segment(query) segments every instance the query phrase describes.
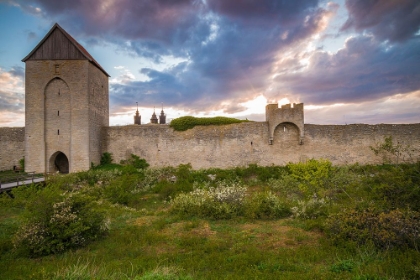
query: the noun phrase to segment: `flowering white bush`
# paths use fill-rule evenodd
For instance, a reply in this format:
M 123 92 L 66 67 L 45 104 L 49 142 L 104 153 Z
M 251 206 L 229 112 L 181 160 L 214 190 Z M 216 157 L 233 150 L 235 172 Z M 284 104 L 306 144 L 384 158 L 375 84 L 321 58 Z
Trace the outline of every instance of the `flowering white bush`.
M 169 167 L 170 168 L 149 168 L 140 170 L 143 174 L 143 178 L 139 183 L 137 187 L 140 191 L 145 191 L 149 190 L 154 187 L 156 183 L 157 183 L 161 180 L 166 180 L 170 181 L 170 179 L 173 175 L 174 171 L 174 169 Z
M 202 187 L 209 184 L 194 184 L 194 189 L 192 192 L 180 194 L 171 200 L 172 211 L 184 215 L 194 215 L 216 219 L 229 219 L 237 216 L 244 215 L 250 218 L 263 219 L 270 219 L 290 216 L 291 212 L 289 206 L 279 197 L 270 191 L 266 192 L 259 192 L 255 193 L 251 196 L 247 196 L 247 188 L 239 185 L 239 183 L 232 183 L 220 182 L 217 187 Z
M 192 192 L 180 194 L 171 200 L 172 210 L 177 213 L 187 215 L 195 215 L 208 217 L 218 219 L 222 219 L 231 218 L 240 214 L 242 210 L 244 197 L 245 197 L 246 188 L 238 185 L 239 184 L 228 185 L 221 183 L 218 187 L 200 188 L 196 185 L 194 190 Z
M 210 188 L 209 191 L 211 197 L 212 195 L 213 200 L 221 203 L 225 202 L 231 204 L 241 204 L 245 196 L 246 191 L 246 187 L 242 187 L 237 183 L 231 183 L 231 185 L 227 185 L 227 183 L 223 182 L 222 182 L 215 188 Z
M 97 238 L 109 230 L 109 222 L 98 208 L 98 204 L 94 202 L 93 198 L 79 193 L 67 194 L 62 195 L 56 190 L 50 190 L 48 186 L 31 201 L 27 205 L 26 221 L 20 229 L 15 235 L 13 241 L 15 248 L 30 256 L 38 256 L 61 252 L 70 248 L 80 247 Z
M 292 207 L 291 209 L 294 218 L 311 219 L 315 219 L 322 216 L 327 216 L 328 204 L 328 200 L 321 198 L 320 199 L 315 196 L 313 197 L 307 201 L 298 201 L 298 206 Z

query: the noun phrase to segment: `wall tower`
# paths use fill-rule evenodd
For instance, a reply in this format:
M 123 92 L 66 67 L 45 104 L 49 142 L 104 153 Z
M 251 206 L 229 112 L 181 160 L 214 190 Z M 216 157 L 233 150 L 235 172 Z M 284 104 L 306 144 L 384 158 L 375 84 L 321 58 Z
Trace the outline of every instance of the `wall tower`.
M 82 46 L 56 23 L 40 42 L 22 61 L 26 63 L 25 72 L 25 165 L 26 171 L 67 173 L 89 169 L 91 162 L 98 164 L 102 152 L 100 137 L 102 126 L 109 126 L 109 105 L 108 80 L 109 76 L 105 71 Z
M 304 103 L 293 103 L 293 105 L 291 104 L 282 105 L 280 109 L 277 104 L 270 104 L 266 105 L 266 121 L 268 122 L 269 134 L 269 144 L 272 145 L 274 138 L 274 133 L 277 126 L 283 123 L 289 123 L 294 125 L 298 128 L 299 132 L 299 138 L 298 142 L 301 146 L 303 144 L 304 134 Z

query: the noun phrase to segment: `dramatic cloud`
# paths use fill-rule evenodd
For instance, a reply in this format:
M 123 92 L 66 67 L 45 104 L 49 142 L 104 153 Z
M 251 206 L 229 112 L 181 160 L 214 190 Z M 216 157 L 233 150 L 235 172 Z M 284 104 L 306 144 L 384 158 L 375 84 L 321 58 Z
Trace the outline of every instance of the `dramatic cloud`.
M 286 5 L 295 13 L 288 13 L 279 8 L 279 14 L 271 23 L 271 27 L 260 23 L 267 20 L 265 16 L 273 16 L 273 11 L 269 9 L 259 11 L 260 15 L 245 21 L 224 11 L 217 14 L 216 4 L 208 1 L 210 7 L 215 10 L 202 17 L 197 25 L 191 27 L 192 32 L 190 38 L 182 44 L 182 49 L 186 55 L 185 61 L 173 67 L 160 71 L 149 69 L 142 69 L 141 73 L 147 76 L 148 80 L 143 82 L 139 81 L 123 84 L 116 84 L 112 86 L 112 104 L 123 107 L 128 102 L 132 103 L 135 97 L 145 105 L 151 106 L 162 103 L 183 107 L 187 106 L 192 107 L 195 111 L 210 110 L 222 110 L 227 113 L 232 113 L 237 111 L 239 107 L 228 105 L 226 100 L 236 104 L 254 98 L 263 92 L 267 82 L 267 77 L 270 73 L 279 51 L 305 39 L 325 28 L 325 19 L 332 15 L 332 11 L 319 8 L 313 9 L 314 2 L 304 5 L 298 2 Z M 130 46 L 142 46 L 143 50 L 149 47 L 141 41 L 137 41 Z M 159 53 L 160 48 L 156 46 L 155 53 Z M 287 19 L 283 19 L 283 14 L 287 14 Z M 244 9 L 244 13 L 248 14 L 248 9 Z M 256 24 L 249 23 L 255 19 Z M 172 53 L 181 53 L 181 51 L 173 51 Z
M 283 99 L 318 106 L 308 112 L 308 117 L 315 118 L 310 112 L 318 112 L 327 116 L 352 108 L 364 110 L 377 101 L 385 107 L 404 103 L 395 99 L 417 101 L 418 97 L 413 98 L 413 92 L 420 91 L 420 4 L 418 0 L 385 0 L 381 1 L 339 0 L 332 2 L 313 0 L 108 0 L 101 1 L 91 0 L 58 1 L 54 0 L 7 0 L 6 3 L 19 7 L 22 11 L 52 24 L 56 21 L 88 49 L 108 49 L 105 57 L 113 76 L 110 81 L 110 102 L 112 114 L 125 114 L 137 102 L 145 108 L 159 107 L 161 103 L 173 110 L 203 114 L 210 112 L 261 117 L 262 113 L 248 110 L 254 105 L 263 107 L 257 100 L 279 101 Z M 8 91 L 0 88 L 2 101 L 0 109 L 12 108 L 16 103 L 10 86 Z M 2 79 L 9 78 L 8 85 L 23 79 L 22 69 L 16 69 L 0 72 Z M 40 27 L 25 30 L 29 39 L 40 35 Z M 116 54 L 130 61 L 126 64 L 108 57 Z M 336 39 L 334 48 L 320 47 Z M 409 117 L 392 113 L 396 120 L 404 120 Z M 373 118 L 366 117 L 367 122 L 385 115 L 379 112 Z M 355 113 L 351 119 L 357 121 L 360 117 Z M 413 110 L 407 110 L 408 114 L 415 114 Z
M 23 76 L 23 68 L 19 67 L 15 67 L 8 71 L 5 71 L 0 68 L 0 126 L 10 122 L 10 118 L 6 115 L 12 114 L 22 116 L 24 109 L 24 99 Z M 23 124 L 21 121 L 21 125 Z
M 403 41 L 415 35 L 420 29 L 420 1 L 416 0 L 388 0 L 378 1 L 356 0 L 346 0 L 346 6 L 349 13 L 349 17 L 343 26 L 342 30 L 354 29 L 358 31 L 369 30 L 376 36 L 381 39 L 388 39 L 394 41 Z
M 409 123 L 419 119 L 420 105 L 420 90 L 412 93 L 404 95 L 397 95 L 390 97 L 375 100 L 361 103 L 356 103 L 340 104 L 329 106 L 307 106 L 305 109 L 305 119 L 308 119 L 310 123 L 317 124 L 340 124 L 363 123 L 373 124 L 384 123 Z
M 403 45 L 395 44 L 381 43 L 371 36 L 359 36 L 348 39 L 344 48 L 333 54 L 321 51 L 316 51 L 310 55 L 308 67 L 300 66 L 299 56 L 282 62 L 286 65 L 279 64 L 279 73 L 276 79 L 276 84 L 279 90 L 298 97 L 307 103 L 314 104 L 328 104 L 366 101 L 397 94 L 408 93 L 420 89 L 420 43 L 420 39 L 414 39 Z

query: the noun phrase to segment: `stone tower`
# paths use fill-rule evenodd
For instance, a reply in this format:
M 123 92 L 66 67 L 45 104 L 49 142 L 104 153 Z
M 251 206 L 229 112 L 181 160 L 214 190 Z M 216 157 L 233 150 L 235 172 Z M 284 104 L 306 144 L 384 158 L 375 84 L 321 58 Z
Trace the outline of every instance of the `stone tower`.
M 108 74 L 79 43 L 56 23 L 40 42 L 22 61 L 26 63 L 25 74 L 25 165 L 26 171 L 67 173 L 89 169 L 91 162 L 98 164 L 101 156 L 101 127 L 109 125 L 109 111 Z

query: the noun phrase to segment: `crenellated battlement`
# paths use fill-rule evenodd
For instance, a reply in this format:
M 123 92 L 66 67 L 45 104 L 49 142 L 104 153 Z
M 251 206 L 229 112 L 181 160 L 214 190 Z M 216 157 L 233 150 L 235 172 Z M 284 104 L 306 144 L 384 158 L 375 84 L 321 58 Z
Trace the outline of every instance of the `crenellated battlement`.
M 294 103 L 292 104 L 288 104 L 282 105 L 279 109 L 278 104 L 270 104 L 266 105 L 266 121 L 268 122 L 269 132 L 269 144 L 272 145 L 274 138 L 274 132 L 277 126 L 283 123 L 291 123 L 297 126 L 299 130 L 300 137 L 299 138 L 299 144 L 303 144 L 304 132 L 304 103 Z

